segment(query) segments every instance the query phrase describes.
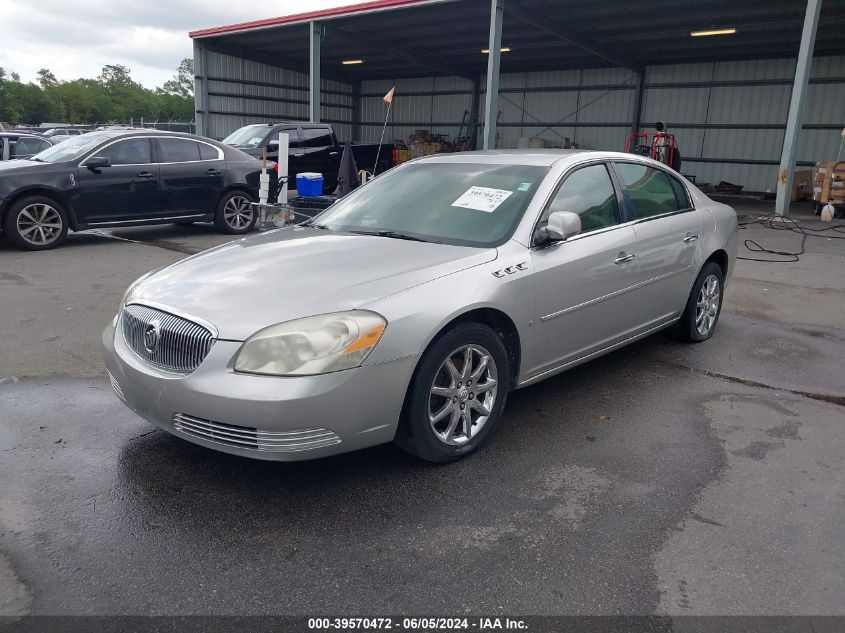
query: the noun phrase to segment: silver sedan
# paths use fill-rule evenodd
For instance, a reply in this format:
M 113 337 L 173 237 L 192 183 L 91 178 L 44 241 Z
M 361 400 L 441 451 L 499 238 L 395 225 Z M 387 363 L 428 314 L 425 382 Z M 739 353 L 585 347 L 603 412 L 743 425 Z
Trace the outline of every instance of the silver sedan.
M 443 463 L 467 455 L 483 445 L 501 421 L 508 392 L 532 384 L 663 329 L 688 342 L 706 341 L 713 335 L 735 258 L 737 222 L 733 209 L 712 200 L 667 166 L 634 155 L 604 152 L 540 151 L 499 151 L 433 156 L 397 167 L 352 193 L 306 224 L 252 236 L 215 248 L 142 277 L 127 290 L 116 315 L 102 335 L 107 368 L 116 394 L 128 407 L 165 431 L 209 448 L 260 459 L 299 460 L 320 457 L 394 441 L 422 459 Z

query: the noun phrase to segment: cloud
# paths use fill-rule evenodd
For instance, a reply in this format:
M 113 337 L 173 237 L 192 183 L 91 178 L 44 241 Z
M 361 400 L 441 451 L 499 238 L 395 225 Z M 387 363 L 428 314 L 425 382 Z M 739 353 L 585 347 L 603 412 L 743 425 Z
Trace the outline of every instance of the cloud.
M 215 0 L 156 0 L 144 3 L 134 0 L 5 0 L 3 11 L 4 26 L 0 51 L 0 67 L 19 73 L 23 81 L 34 81 L 39 68 L 49 68 L 61 81 L 84 77 L 96 77 L 105 64 L 123 64 L 130 68 L 133 78 L 149 87 L 159 86 L 174 74 L 181 59 L 192 56 L 192 45 L 187 33 L 191 30 L 350 4 L 361 0 L 283 0 L 253 5 Z

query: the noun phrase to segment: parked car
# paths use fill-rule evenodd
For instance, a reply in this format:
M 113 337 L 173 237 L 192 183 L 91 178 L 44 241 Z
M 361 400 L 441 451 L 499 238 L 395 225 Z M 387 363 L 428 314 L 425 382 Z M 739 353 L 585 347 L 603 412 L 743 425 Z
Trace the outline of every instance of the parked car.
M 0 160 L 24 159 L 29 158 L 38 153 L 54 145 L 56 141 L 33 134 L 29 133 L 22 133 L 15 131 L 8 132 L 0 132 Z
M 74 137 L 79 136 L 87 132 L 88 131 L 76 128 L 49 128 L 41 133 L 41 136 L 52 139 L 56 142 L 62 142 Z
M 426 461 L 445 462 L 471 453 L 490 437 L 501 420 L 508 392 L 537 382 L 667 327 L 686 342 L 706 341 L 713 335 L 735 258 L 737 223 L 734 210 L 707 197 L 677 173 L 650 159 L 621 153 L 556 151 L 503 151 L 433 156 L 403 164 L 353 192 L 306 224 L 240 240 L 145 275 L 129 287 L 103 337 L 106 364 L 116 393 L 128 407 L 162 429 L 203 446 L 245 457 L 301 461 L 393 441 Z
M 193 135 L 170 132 L 133 130 L 94 132 L 79 136 L 43 151 L 29 160 L 0 162 L 0 218 L 6 234 L 17 245 L 30 251 L 53 248 L 64 240 L 68 231 L 99 227 L 113 227 L 168 223 L 188 224 L 199 221 L 213 221 L 220 231 L 231 234 L 245 234 L 254 227 L 257 217 L 250 204 L 258 199 L 260 165 L 246 154 L 211 140 Z M 275 173 L 271 173 L 271 189 L 276 185 Z
M 223 140 L 224 144 L 234 147 L 256 157 L 261 157 L 265 148 L 269 159 L 278 161 L 278 137 L 281 132 L 289 133 L 289 162 L 288 166 L 289 186 L 292 190 L 296 188 L 295 178 L 297 173 L 314 172 L 323 174 L 324 193 L 331 193 L 337 186 L 337 179 L 343 148 L 338 141 L 332 126 L 328 124 L 289 121 L 248 125 L 238 129 Z M 393 166 L 391 152 L 393 148 L 392 144 L 384 144 L 379 154 L 378 144 L 352 143 L 352 151 L 359 169 L 373 170 L 378 155 L 377 173 L 382 173 Z

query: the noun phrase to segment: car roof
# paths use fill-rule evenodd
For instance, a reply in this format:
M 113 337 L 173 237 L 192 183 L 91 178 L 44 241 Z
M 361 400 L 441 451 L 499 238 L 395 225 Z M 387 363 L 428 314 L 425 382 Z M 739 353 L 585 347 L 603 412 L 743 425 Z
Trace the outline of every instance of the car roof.
M 40 139 L 44 138 L 39 135 L 31 132 L 25 131 L 20 132 L 12 130 L 8 131 L 0 131 L 0 136 L 5 137 L 31 137 Z
M 465 152 L 427 156 L 415 160 L 428 162 L 457 163 L 506 164 L 550 167 L 562 161 L 573 162 L 584 159 L 642 159 L 641 156 L 626 153 L 594 150 L 554 149 L 518 149 L 508 150 L 492 150 Z

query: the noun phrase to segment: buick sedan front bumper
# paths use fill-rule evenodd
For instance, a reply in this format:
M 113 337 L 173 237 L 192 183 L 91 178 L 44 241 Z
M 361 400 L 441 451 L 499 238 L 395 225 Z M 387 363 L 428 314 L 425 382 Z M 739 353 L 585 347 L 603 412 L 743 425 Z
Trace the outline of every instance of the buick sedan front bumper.
M 126 343 L 122 334 L 111 322 L 102 335 L 105 363 L 116 394 L 130 409 L 156 426 L 183 439 L 220 451 L 265 460 L 294 461 L 317 458 L 390 442 L 394 438 L 404 399 L 418 356 L 410 356 L 375 365 L 316 376 L 276 377 L 239 374 L 232 370 L 233 359 L 241 346 L 239 342 L 216 340 L 199 368 L 187 375 L 172 374 L 153 367 L 134 353 Z

